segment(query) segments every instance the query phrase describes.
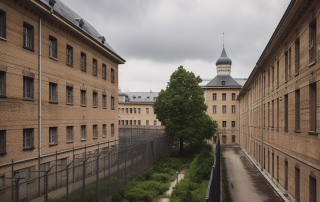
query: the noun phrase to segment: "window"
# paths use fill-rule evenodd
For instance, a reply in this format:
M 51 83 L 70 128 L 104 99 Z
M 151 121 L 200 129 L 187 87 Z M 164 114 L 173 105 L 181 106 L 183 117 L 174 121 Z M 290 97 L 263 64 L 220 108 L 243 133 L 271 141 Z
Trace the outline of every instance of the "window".
M 289 80 L 288 79 L 288 66 L 289 62 L 288 57 L 288 51 L 286 51 L 285 54 L 285 81 Z
M 97 125 L 93 125 L 93 139 L 99 138 L 98 137 L 98 132 Z
M 272 115 L 271 122 L 271 128 L 274 128 L 274 100 L 272 100 L 272 110 L 271 108 L 272 112 L 271 110 Z
M 309 85 L 309 116 L 310 132 L 316 132 L 317 124 L 317 101 L 316 103 L 317 98 L 317 94 L 316 83 L 313 83 Z
M 141 108 L 138 108 L 138 114 L 142 113 L 141 112 Z
M 49 57 L 56 58 L 57 58 L 57 39 L 51 36 L 49 36 Z
M 27 77 L 23 77 L 24 86 L 23 87 L 23 95 L 24 99 L 34 99 L 34 79 L 32 78 Z
M 129 123 L 127 119 L 126 121 L 126 125 L 129 125 Z
M 288 55 L 288 76 L 287 74 L 289 80 L 291 76 L 291 65 L 292 67 L 291 63 L 291 59 L 292 57 L 291 52 L 291 48 L 289 48 Z
M 6 131 L 4 130 L 0 130 L 0 154 L 6 153 Z
M 149 108 L 146 108 L 146 114 L 149 114 Z
M 114 134 L 114 130 L 115 132 L 114 128 L 114 124 L 111 124 L 111 135 L 113 138 Z
M 232 100 L 236 100 L 236 94 L 234 93 L 232 93 Z
M 236 106 L 234 105 L 232 105 L 232 113 L 235 114 L 236 112 Z
M 315 178 L 311 176 L 309 176 L 309 201 L 312 202 L 316 202 L 317 200 L 317 189 L 316 178 Z
M 149 125 L 149 120 L 146 120 L 146 125 Z
M 136 108 L 134 108 L 134 114 L 136 114 Z
M 71 65 L 72 67 L 73 63 L 73 48 L 69 45 L 67 45 L 66 52 L 67 61 L 66 61 L 68 65 Z
M 102 137 L 107 137 L 107 128 L 106 124 L 103 124 L 102 127 L 102 132 L 103 130 Z
M 316 38 L 316 20 L 314 20 L 309 26 L 309 65 L 310 65 L 316 61 L 316 43 L 317 45 Z
M 125 108 L 126 113 L 128 114 L 128 108 Z
M 130 108 L 130 114 L 132 114 L 132 108 Z
M 216 101 L 217 98 L 216 93 L 213 93 L 212 96 L 212 100 L 215 101 Z
M 69 104 L 73 104 L 73 87 L 71 87 L 67 86 L 66 89 L 66 103 Z
M 111 110 L 114 110 L 114 97 L 111 97 Z
M 26 149 L 33 149 L 34 145 L 33 147 L 34 143 L 34 132 L 33 134 L 34 129 L 24 129 L 23 132 L 23 148 Z
M 288 95 L 287 93 L 284 97 L 285 106 L 284 113 L 285 117 L 284 118 L 284 130 L 287 131 L 288 131 L 288 107 L 289 109 L 288 102 Z
M 141 125 L 141 120 L 138 120 L 138 125 Z
M 97 76 L 97 60 L 95 59 L 93 59 L 93 75 L 96 76 Z
M 107 98 L 106 100 L 106 95 L 102 95 L 102 104 L 104 109 L 106 109 L 107 103 L 106 102 Z M 122 109 L 122 114 L 123 112 L 123 107 Z
M 81 140 L 86 140 L 86 125 L 81 125 Z
M 102 78 L 106 80 L 106 65 L 104 64 L 102 64 Z
M 225 86 L 225 81 L 223 79 L 221 82 L 222 86 Z
M 122 115 L 124 112 L 124 108 L 122 108 L 121 111 Z
M 232 128 L 235 128 L 235 121 L 232 121 Z
M 156 101 L 157 99 L 157 97 L 155 97 L 154 96 L 153 101 Z
M 73 142 L 73 126 L 67 126 L 67 142 Z
M 81 90 L 81 106 L 86 106 L 86 91 L 85 90 Z
M 98 101 L 98 96 L 97 92 L 93 92 L 93 107 L 98 107 L 98 103 L 97 105 Z
M 2 38 L 6 38 L 6 13 L 2 10 L 0 8 L 0 37 Z
M 224 104 L 222 107 L 222 113 L 225 114 L 226 114 L 226 106 Z
M 280 109 L 279 98 L 277 98 L 277 128 L 279 131 L 279 111 Z
M 222 121 L 222 127 L 225 128 L 226 128 L 226 121 Z
M 277 87 L 279 87 L 279 76 L 280 78 L 279 70 L 280 66 L 279 68 L 279 59 L 277 62 Z
M 86 54 L 81 52 L 81 70 L 85 72 L 86 72 Z
M 134 125 L 136 125 L 136 120 L 134 120 Z
M 217 106 L 215 105 L 213 105 L 213 114 L 216 114 L 217 112 Z
M 298 89 L 299 90 L 295 90 L 295 130 L 300 130 L 300 90 Z
M 49 102 L 52 102 L 57 103 L 57 84 L 55 83 L 49 83 Z
M 50 127 L 49 130 L 49 144 L 56 144 L 58 143 L 57 138 L 57 127 Z
M 222 100 L 224 100 L 225 102 L 226 98 L 226 93 L 222 93 Z
M 111 68 L 111 82 L 114 83 L 115 81 L 115 74 L 114 76 L 115 72 L 114 74 L 114 70 L 115 69 Z
M 295 42 L 295 72 L 296 74 L 299 73 L 300 65 L 300 39 L 298 38 Z
M 6 94 L 6 72 L 4 72 L 0 71 L 0 97 L 3 96 L 7 95 Z
M 154 121 L 154 125 L 157 125 L 157 121 L 155 119 Z
M 33 26 L 32 26 L 29 24 L 24 22 L 23 25 L 23 47 L 27 49 L 34 50 L 34 30 Z
M 126 124 L 125 123 L 123 119 L 122 121 L 122 125 Z

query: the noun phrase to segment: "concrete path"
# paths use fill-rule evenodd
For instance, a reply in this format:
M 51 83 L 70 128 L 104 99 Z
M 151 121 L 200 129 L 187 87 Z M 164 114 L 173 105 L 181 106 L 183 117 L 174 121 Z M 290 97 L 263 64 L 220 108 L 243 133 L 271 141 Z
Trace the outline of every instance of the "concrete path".
M 234 202 L 283 202 L 283 200 L 273 188 L 270 184 L 253 164 L 240 148 L 239 146 L 234 144 L 235 145 L 220 145 L 224 148 L 223 155 L 225 158 L 226 163 L 227 175 L 229 182 L 229 188 L 231 196 Z

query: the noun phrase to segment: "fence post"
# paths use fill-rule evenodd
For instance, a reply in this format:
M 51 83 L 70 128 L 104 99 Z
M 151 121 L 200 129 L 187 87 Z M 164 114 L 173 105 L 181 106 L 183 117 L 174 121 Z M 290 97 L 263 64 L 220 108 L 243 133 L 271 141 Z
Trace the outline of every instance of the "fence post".
M 11 189 L 12 193 L 12 202 L 14 198 L 14 190 L 13 186 L 14 188 L 13 179 L 11 183 L 13 185 L 11 187 L 12 191 Z M 12 158 L 12 179 L 14 176 L 14 162 Z
M 16 181 L 16 201 L 19 202 L 20 201 L 19 198 L 19 180 L 21 179 L 17 178 L 16 177 L 15 183 Z
M 119 186 L 119 163 L 120 161 L 119 156 L 120 150 L 118 150 L 118 157 L 117 161 L 118 159 L 117 168 L 117 189 Z
M 58 171 L 57 170 L 58 166 L 56 166 L 56 175 L 55 173 L 56 179 L 56 184 L 55 189 L 59 188 L 58 187 Z M 56 149 L 56 165 L 58 165 L 57 161 L 59 160 L 57 158 L 58 158 L 57 155 L 57 151 Z
M 48 202 L 48 172 L 46 172 L 45 179 L 45 202 Z
M 83 192 L 83 202 L 85 202 L 85 172 L 86 174 L 85 169 L 85 165 L 86 161 L 83 161 L 83 190 L 82 188 Z
M 67 180 L 66 185 L 66 201 L 68 202 L 69 188 L 69 168 L 67 165 L 66 172 L 66 179 L 67 177 L 66 182 Z
M 125 185 L 127 182 L 127 148 L 125 145 Z
M 130 165 L 131 169 L 131 181 L 132 183 L 133 175 L 133 171 L 132 173 L 133 167 L 133 160 L 132 153 L 133 155 L 132 150 L 132 145 L 131 147 L 131 155 L 130 153 L 131 161 L 131 167 Z
M 96 168 L 97 166 L 96 171 L 96 189 L 97 201 L 99 201 L 99 156 L 97 156 L 97 159 Z
M 109 169 L 108 170 L 108 193 L 110 196 L 110 153 L 109 151 L 108 160 L 108 165 Z M 109 140 L 108 143 L 109 145 Z

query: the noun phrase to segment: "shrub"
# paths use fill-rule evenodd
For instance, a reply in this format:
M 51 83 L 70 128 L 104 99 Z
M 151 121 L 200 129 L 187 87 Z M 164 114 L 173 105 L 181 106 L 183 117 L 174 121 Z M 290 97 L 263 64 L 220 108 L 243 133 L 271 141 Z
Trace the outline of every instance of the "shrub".
M 130 200 L 128 201 L 145 202 L 153 202 L 153 199 L 151 195 L 147 192 L 140 188 L 133 188 L 126 191 L 125 195 L 125 199 Z

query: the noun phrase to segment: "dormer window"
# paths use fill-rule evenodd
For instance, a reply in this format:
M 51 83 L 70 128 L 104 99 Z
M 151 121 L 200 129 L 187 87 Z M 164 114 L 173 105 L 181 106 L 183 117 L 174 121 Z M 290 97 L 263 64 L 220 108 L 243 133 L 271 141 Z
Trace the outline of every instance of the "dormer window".
M 134 100 L 136 97 L 135 95 L 131 97 L 133 97 Z
M 222 80 L 221 82 L 222 86 L 225 86 L 225 80 Z
M 101 39 L 102 44 L 104 44 L 105 40 L 104 36 L 101 36 L 97 38 Z
M 141 98 L 141 96 L 138 96 L 138 98 Z
M 83 18 L 78 18 L 74 20 L 79 21 L 79 27 L 82 28 L 83 28 L 84 22 L 82 19 Z
M 49 5 L 53 7 L 56 2 L 55 0 L 49 0 Z
M 156 101 L 157 99 L 157 97 L 155 97 L 154 96 L 153 101 Z

